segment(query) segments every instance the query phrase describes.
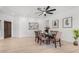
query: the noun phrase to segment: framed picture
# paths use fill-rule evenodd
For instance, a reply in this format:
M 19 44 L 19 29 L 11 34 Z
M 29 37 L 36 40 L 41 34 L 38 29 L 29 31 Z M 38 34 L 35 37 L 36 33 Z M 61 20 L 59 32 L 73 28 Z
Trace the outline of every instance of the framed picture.
M 53 20 L 52 23 L 52 27 L 55 28 L 59 28 L 59 20 Z
M 39 29 L 39 25 L 38 22 L 29 22 L 29 30 L 38 30 Z
M 64 18 L 62 24 L 63 22 L 62 26 L 65 28 L 72 28 L 72 17 L 66 17 L 68 18 Z

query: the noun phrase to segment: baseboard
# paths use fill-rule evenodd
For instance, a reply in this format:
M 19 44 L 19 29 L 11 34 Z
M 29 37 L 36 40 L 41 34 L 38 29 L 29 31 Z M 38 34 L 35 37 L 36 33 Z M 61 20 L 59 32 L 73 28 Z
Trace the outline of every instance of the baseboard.
M 26 38 L 35 38 L 33 37 L 12 37 L 12 38 L 16 39 L 20 39 L 23 38 L 21 39 Z

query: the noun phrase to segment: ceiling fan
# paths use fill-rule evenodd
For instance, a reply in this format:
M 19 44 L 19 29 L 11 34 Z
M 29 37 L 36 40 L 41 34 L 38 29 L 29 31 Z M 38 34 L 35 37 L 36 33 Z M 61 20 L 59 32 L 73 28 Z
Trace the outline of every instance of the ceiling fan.
M 56 11 L 56 9 L 50 9 L 50 6 L 46 6 L 48 7 L 41 9 L 43 8 L 37 8 L 38 12 L 39 10 L 41 14 L 39 14 L 39 16 L 42 15 L 46 16 L 48 14 L 53 14 L 52 11 Z

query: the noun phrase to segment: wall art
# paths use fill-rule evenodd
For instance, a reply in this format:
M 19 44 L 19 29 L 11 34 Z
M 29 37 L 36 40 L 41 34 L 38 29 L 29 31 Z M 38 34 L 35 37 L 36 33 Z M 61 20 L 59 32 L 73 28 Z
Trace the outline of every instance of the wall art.
M 62 22 L 63 24 L 61 25 L 65 28 L 72 28 L 72 17 L 66 17 L 68 18 L 64 18 Z
M 52 27 L 55 28 L 59 28 L 59 20 L 53 20 L 52 23 Z
M 35 30 L 39 29 L 39 25 L 38 22 L 29 22 L 29 30 Z

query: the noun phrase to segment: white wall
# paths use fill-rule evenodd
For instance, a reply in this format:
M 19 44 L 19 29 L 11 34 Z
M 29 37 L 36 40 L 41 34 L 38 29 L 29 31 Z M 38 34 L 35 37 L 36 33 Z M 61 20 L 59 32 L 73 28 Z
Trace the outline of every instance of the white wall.
M 4 21 L 8 21 L 12 22 L 12 37 L 13 35 L 13 17 L 5 14 L 3 15 L 4 14 L 0 14 L 0 39 L 4 39 Z
M 73 29 L 79 28 L 79 8 L 73 8 L 72 10 L 68 10 L 60 13 L 58 14 L 53 15 L 50 19 L 50 24 L 51 30 L 57 30 L 62 32 L 62 39 L 70 42 L 73 42 L 74 38 L 73 40 L 73 31 L 72 33 Z M 68 17 L 69 17 L 72 16 L 73 18 L 73 27 L 71 28 L 62 28 L 62 22 L 63 18 Z M 52 28 L 52 20 L 56 20 L 57 18 L 59 21 L 59 28 Z
M 13 29 L 12 33 L 13 31 L 12 37 L 19 37 L 19 29 L 20 31 L 19 26 L 19 20 L 18 16 L 14 16 L 16 17 L 13 17 Z
M 30 18 L 26 17 L 19 17 L 19 37 L 34 37 L 34 31 L 36 30 L 29 30 L 29 26 L 28 23 L 31 22 L 38 22 L 39 24 L 39 30 L 43 30 L 44 28 L 44 24 L 43 20 L 38 19 L 29 17 Z
M 72 33 L 73 29 L 78 28 L 79 28 L 79 19 L 78 21 L 79 17 L 79 13 L 78 15 L 79 11 L 79 8 L 73 8 L 72 10 L 62 11 L 64 12 L 53 14 L 55 15 L 45 18 L 39 18 L 25 17 L 21 16 L 23 17 L 19 17 L 19 21 L 18 20 L 17 23 L 19 22 L 18 28 L 18 37 L 34 37 L 34 31 L 32 30 L 28 30 L 28 23 L 31 22 L 38 22 L 40 27 L 39 28 L 40 30 L 44 30 L 45 24 L 46 22 L 44 21 L 49 20 L 49 25 L 52 31 L 53 30 L 57 30 L 62 32 L 62 39 L 70 42 L 73 42 L 74 38 L 73 40 L 73 31 Z M 62 28 L 62 22 L 63 18 L 68 17 L 69 17 L 72 16 L 73 18 L 73 27 L 71 28 Z M 52 28 L 52 20 L 56 20 L 57 18 L 59 21 L 59 28 Z

